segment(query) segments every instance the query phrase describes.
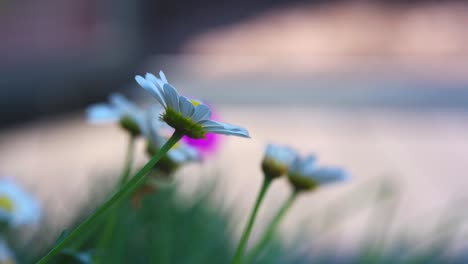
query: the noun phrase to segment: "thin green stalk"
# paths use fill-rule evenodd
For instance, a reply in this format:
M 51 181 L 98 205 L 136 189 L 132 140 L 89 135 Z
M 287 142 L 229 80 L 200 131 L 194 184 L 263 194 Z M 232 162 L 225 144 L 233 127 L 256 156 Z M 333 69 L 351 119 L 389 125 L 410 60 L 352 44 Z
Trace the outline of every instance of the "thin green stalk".
M 254 222 L 258 212 L 258 210 L 270 185 L 272 181 L 270 178 L 264 177 L 264 179 L 254 207 L 251 213 L 248 223 L 244 229 L 242 236 L 233 259 L 233 264 L 237 264 L 241 263 L 241 259 L 243 255 L 245 249 L 251 232 L 253 227 Z
M 274 236 L 277 230 L 280 223 L 285 216 L 287 212 L 291 207 L 300 192 L 298 190 L 294 190 L 289 197 L 284 203 L 280 209 L 270 223 L 264 233 L 261 239 L 252 250 L 251 253 L 248 254 L 246 263 L 250 263 L 258 257 Z
M 129 137 L 126 154 L 124 167 L 120 175 L 119 182 L 117 187 L 118 189 L 122 188 L 129 178 L 133 163 L 135 144 L 136 140 L 136 136 L 129 134 Z M 118 210 L 114 209 L 111 216 L 109 218 L 109 223 L 105 224 L 105 229 L 98 244 L 97 248 L 101 248 L 106 245 L 109 238 L 104 237 L 111 237 L 112 230 L 113 230 L 116 223 L 117 211 Z M 69 247 L 70 249 L 77 250 L 81 249 L 82 244 L 88 240 L 87 236 L 82 236 L 81 238 L 77 239 L 73 245 Z M 97 227 L 94 227 L 90 230 L 93 230 Z M 89 229 L 87 233 L 90 233 Z
M 138 171 L 136 175 L 132 178 L 121 188 L 114 194 L 99 208 L 65 238 L 59 243 L 55 245 L 50 252 L 37 262 L 37 264 L 43 264 L 47 263 L 65 247 L 73 241 L 77 237 L 88 229 L 99 217 L 103 215 L 118 202 L 120 202 L 134 191 L 139 186 L 144 182 L 148 173 L 165 154 L 182 138 L 183 134 L 177 131 L 172 136 L 163 146 L 157 154 L 153 156 L 149 162 L 144 167 Z
M 134 155 L 134 151 L 136 138 L 134 135 L 130 134 L 124 166 L 119 181 L 117 188 L 119 189 L 123 187 L 130 177 L 130 173 L 132 168 Z M 97 244 L 97 249 L 100 250 L 106 247 L 109 243 L 112 237 L 113 232 L 117 223 L 118 214 L 119 212 L 118 208 L 112 208 L 110 215 L 106 222 L 103 232 Z M 96 262 L 99 263 L 99 259 L 97 259 Z
M 123 187 L 124 185 L 128 180 L 129 179 L 133 163 L 134 153 L 136 138 L 134 135 L 130 135 L 130 136 L 128 144 L 126 156 L 124 168 L 121 175 L 119 184 L 119 188 Z
M 366 230 L 368 231 L 365 235 L 361 244 L 365 246 L 365 248 L 361 257 L 362 263 L 366 263 L 370 264 L 375 263 L 380 263 L 385 249 L 385 245 L 389 231 L 391 230 L 392 221 L 394 220 L 396 211 L 400 201 L 398 194 L 398 189 L 396 183 L 391 180 L 384 179 L 376 195 L 371 213 L 369 216 Z

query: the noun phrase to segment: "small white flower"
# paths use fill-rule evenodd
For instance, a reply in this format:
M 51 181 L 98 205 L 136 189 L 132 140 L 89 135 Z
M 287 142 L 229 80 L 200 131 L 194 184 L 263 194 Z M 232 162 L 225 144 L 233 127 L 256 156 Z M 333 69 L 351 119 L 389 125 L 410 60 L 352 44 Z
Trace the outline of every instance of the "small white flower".
M 14 227 L 29 225 L 37 225 L 41 216 L 41 211 L 39 203 L 36 199 L 17 185 L 13 180 L 2 178 L 0 181 L 0 219 L 10 224 Z
M 145 112 L 139 108 L 136 104 L 133 103 L 124 96 L 118 93 L 114 93 L 109 96 L 109 103 L 103 103 L 92 105 L 87 109 L 87 115 L 89 122 L 97 124 L 115 122 L 120 122 L 122 126 L 131 132 L 137 134 L 143 133 L 147 131 L 145 119 Z
M 146 118 L 148 130 L 145 136 L 146 136 L 152 145 L 158 149 L 162 147 L 167 141 L 170 133 L 174 130 L 165 123 L 154 117 L 161 112 L 161 108 L 156 106 L 151 106 L 147 111 Z M 168 151 L 167 155 L 171 160 L 179 165 L 193 161 L 197 161 L 201 159 L 199 152 L 194 148 L 181 141 L 175 145 Z
M 271 144 L 268 144 L 265 151 L 265 159 L 268 159 L 285 166 L 289 166 L 295 158 L 296 156 L 296 152 L 291 148 L 287 146 L 283 146 Z
M 12 251 L 7 244 L 3 238 L 0 238 L 0 264 L 12 264 L 16 263 L 14 255 Z
M 317 164 L 316 158 L 314 155 L 310 155 L 304 158 L 297 156 L 289 167 L 288 173 L 288 177 L 290 181 L 297 189 L 302 190 L 310 190 L 322 185 L 337 182 L 345 181 L 350 178 L 347 172 L 340 168 L 334 167 L 319 167 Z
M 266 148 L 264 158 L 262 162 L 262 167 L 263 171 L 267 177 L 272 178 L 279 177 L 287 173 L 288 168 L 296 156 L 296 152 L 291 148 L 287 146 L 283 146 L 268 144 Z
M 156 99 L 164 108 L 166 112 L 161 116 L 164 121 L 176 130 L 192 138 L 204 138 L 207 133 L 214 133 L 244 137 L 250 137 L 248 131 L 241 127 L 211 120 L 211 111 L 208 106 L 195 100 L 191 100 L 186 97 L 180 95 L 176 89 L 168 82 L 163 72 L 161 70 L 159 78 L 150 73 L 146 73 L 145 77 L 137 76 L 135 78 L 139 85 L 152 94 Z

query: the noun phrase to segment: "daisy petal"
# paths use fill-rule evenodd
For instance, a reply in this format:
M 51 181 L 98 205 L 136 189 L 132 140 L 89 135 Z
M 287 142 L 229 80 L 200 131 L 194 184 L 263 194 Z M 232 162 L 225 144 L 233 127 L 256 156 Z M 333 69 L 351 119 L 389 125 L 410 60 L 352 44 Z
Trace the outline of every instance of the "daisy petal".
M 163 85 L 168 82 L 165 82 L 159 78 L 154 75 L 150 73 L 146 73 L 145 75 L 145 79 L 153 83 L 157 87 L 161 94 L 165 94 L 164 93 Z
M 41 215 L 41 208 L 39 202 L 32 196 L 24 190 L 18 185 L 13 181 L 7 178 L 0 178 L 0 196 L 1 196 L 9 200 L 15 207 L 11 210 L 2 212 L 10 215 L 9 219 L 12 226 L 16 227 L 28 225 L 35 225 L 39 222 Z
M 159 73 L 160 76 L 162 81 L 165 83 L 168 83 L 168 81 L 163 71 L 161 70 Z
M 87 115 L 87 119 L 92 123 L 100 123 L 113 122 L 117 121 L 120 117 L 119 113 L 113 108 L 106 104 L 97 104 L 89 107 L 88 107 L 86 111 Z
M 289 166 L 292 163 L 296 156 L 296 152 L 291 148 L 287 146 L 281 146 L 272 144 L 268 144 L 265 151 L 265 157 L 269 159 L 273 160 L 279 163 L 285 164 Z
M 248 134 L 247 130 L 243 128 L 238 126 L 225 123 L 219 123 L 221 124 L 225 127 L 224 128 L 229 130 L 243 132 Z
M 161 92 L 156 86 L 155 84 L 139 75 L 135 77 L 135 79 L 139 85 L 153 95 L 161 105 L 165 108 L 167 107 L 167 105 Z
M 114 94 L 111 94 L 109 99 L 112 106 L 113 105 L 119 112 L 120 110 L 120 114 L 130 113 L 139 112 L 138 107 L 131 102 L 125 97 L 123 95 L 116 93 L 112 93 Z
M 268 144 L 265 150 L 265 156 L 274 156 L 276 152 L 276 149 L 275 145 L 269 144 Z
M 206 129 L 213 129 L 224 128 L 224 124 L 213 120 L 203 120 L 198 123 L 200 124 Z
M 313 179 L 321 184 L 326 184 L 340 181 L 344 181 L 348 179 L 349 175 L 343 170 L 339 168 L 333 167 L 329 167 L 325 168 L 317 168 L 313 174 L 312 177 Z
M 163 87 L 165 83 L 161 79 L 150 73 L 146 73 L 145 75 L 145 79 L 150 82 L 154 84 L 154 85 L 157 89 L 160 95 L 164 98 L 164 89 Z
M 211 116 L 211 111 L 208 106 L 207 106 L 203 104 L 198 104 L 194 109 L 193 116 L 192 114 L 191 118 L 194 122 L 198 122 L 209 119 Z
M 167 106 L 173 109 L 174 111 L 179 112 L 179 97 L 180 97 L 177 91 L 172 85 L 168 84 L 164 84 L 164 89 Z
M 301 167 L 301 171 L 302 173 L 307 175 L 311 174 L 316 170 L 318 165 L 316 156 L 312 154 L 309 154 L 308 156 L 304 158 L 301 162 L 302 163 Z
M 182 96 L 179 99 L 179 108 L 183 116 L 189 117 L 192 116 L 192 115 L 194 111 L 194 106 L 186 97 Z
M 220 134 L 229 135 L 239 136 L 241 137 L 250 138 L 250 137 L 249 133 L 245 130 L 244 131 L 238 130 L 231 130 L 224 128 L 214 128 L 212 129 L 206 129 L 208 132 Z
M 209 120 L 213 122 L 207 123 L 208 124 L 216 125 L 215 124 L 222 126 L 222 128 L 213 127 L 215 128 L 206 127 L 205 129 L 210 132 L 214 132 L 214 131 L 212 130 L 217 130 L 219 129 L 227 131 L 230 131 L 230 133 L 235 133 L 235 135 L 242 135 L 245 137 L 250 138 L 249 132 L 245 129 L 241 127 L 225 123 L 213 121 L 211 120 Z M 219 133 L 217 132 L 215 132 L 215 133 Z
M 310 154 L 306 156 L 303 160 L 304 163 L 315 163 L 317 160 L 317 156 L 313 154 Z

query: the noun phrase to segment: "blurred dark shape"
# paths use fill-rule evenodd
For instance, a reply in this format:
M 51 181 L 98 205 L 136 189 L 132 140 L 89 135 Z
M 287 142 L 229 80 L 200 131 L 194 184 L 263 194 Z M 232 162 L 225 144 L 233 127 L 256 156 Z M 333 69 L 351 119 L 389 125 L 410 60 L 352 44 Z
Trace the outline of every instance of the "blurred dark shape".
M 2 40 L 0 44 L 0 96 L 1 126 L 46 114 L 72 109 L 87 103 L 94 98 L 101 97 L 132 78 L 132 69 L 140 59 L 138 30 L 136 13 L 137 3 L 120 0 L 116 1 L 72 0 L 47 0 L 38 2 L 30 1 L 1 1 L 0 6 L 0 35 Z
M 105 97 L 108 92 L 124 88 L 127 83 L 132 82 L 137 66 L 142 64 L 144 56 L 157 53 L 176 53 L 185 42 L 193 36 L 209 28 L 236 22 L 256 13 L 263 9 L 280 5 L 290 5 L 292 1 L 260 1 L 253 5 L 247 1 L 236 2 L 224 1 L 183 2 L 161 1 L 59 0 L 48 0 L 40 2 L 20 1 L 3 1 L 0 5 L 0 58 L 0 111 L 3 113 L 0 118 L 0 127 L 45 115 L 75 109 Z
M 233 1 L 224 0 L 220 1 L 209 0 L 195 1 L 179 1 L 162 0 L 158 1 L 146 1 L 143 15 L 144 19 L 143 24 L 148 37 L 147 42 L 152 44 L 146 47 L 148 52 L 155 51 L 150 48 L 157 46 L 160 53 L 175 53 L 180 52 L 180 48 L 195 35 L 205 32 L 210 29 L 214 29 L 254 17 L 259 14 L 267 10 L 279 8 L 284 8 L 300 4 L 310 3 L 319 4 L 337 2 L 342 1 L 327 1 L 323 0 L 315 1 L 293 0 L 294 1 L 276 0 L 269 0 L 251 1 L 247 0 Z
M 140 73 L 147 57 L 154 54 L 177 54 L 185 51 L 186 44 L 202 33 L 247 20 L 273 9 L 277 10 L 306 5 L 318 8 L 323 5 L 332 6 L 338 4 L 355 4 L 410 7 L 428 4 L 440 4 L 440 1 L 324 1 L 283 0 L 239 1 L 216 1 L 210 0 L 196 1 L 142 0 L 138 1 L 110 0 L 68 0 L 18 1 L 8 0 L 0 2 L 0 58 L 0 111 L 3 113 L 0 118 L 0 127 L 45 115 L 73 110 L 95 101 L 103 100 L 109 92 L 125 88 L 132 84 L 135 73 Z M 443 1 L 443 3 L 465 3 L 462 1 Z

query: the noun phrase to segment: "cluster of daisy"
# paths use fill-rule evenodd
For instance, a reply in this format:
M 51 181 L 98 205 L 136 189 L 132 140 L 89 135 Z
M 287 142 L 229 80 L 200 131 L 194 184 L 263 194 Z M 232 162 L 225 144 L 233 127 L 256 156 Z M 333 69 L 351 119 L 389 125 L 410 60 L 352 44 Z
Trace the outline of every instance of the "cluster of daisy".
M 133 136 L 143 136 L 148 142 L 148 154 L 152 156 L 157 153 L 173 131 L 177 131 L 185 135 L 189 140 L 178 142 L 157 165 L 157 170 L 168 175 L 181 165 L 193 161 L 200 160 L 201 156 L 199 148 L 195 148 L 192 143 L 202 141 L 212 133 L 245 137 L 250 138 L 248 131 L 241 127 L 212 120 L 212 113 L 209 106 L 199 101 L 180 95 L 176 88 L 170 84 L 161 70 L 158 77 L 148 72 L 144 77 L 139 75 L 135 77 L 136 82 L 154 97 L 160 105 L 149 106 L 147 110 L 143 110 L 119 94 L 110 95 L 109 104 L 100 104 L 92 106 L 88 109 L 88 118 L 92 123 L 117 122 Z M 266 149 L 262 167 L 265 177 L 269 181 L 286 175 L 296 193 L 309 190 L 313 190 L 322 185 L 347 179 L 349 177 L 344 170 L 333 167 L 323 167 L 318 165 L 316 157 L 312 154 L 302 158 L 296 151 L 289 147 L 270 144 Z
M 0 178 L 0 263 L 10 263 L 8 264 L 16 263 L 14 255 L 8 245 L 7 238 L 10 233 L 17 231 L 35 227 L 38 225 L 41 217 L 41 208 L 37 199 L 34 198 L 30 193 L 26 191 L 12 179 L 8 178 Z
M 348 173 L 343 169 L 336 167 L 325 167 L 318 164 L 316 156 L 312 154 L 302 157 L 294 150 L 288 146 L 284 146 L 269 144 L 266 148 L 265 154 L 262 163 L 262 169 L 266 178 L 271 179 L 275 179 L 282 176 L 287 176 L 290 183 L 296 192 L 309 191 L 313 190 L 320 186 L 330 183 L 344 181 L 348 179 L 349 177 Z
M 164 157 L 154 166 L 152 175 L 156 176 L 147 180 L 146 185 L 137 190 L 134 198 L 138 201 L 141 194 L 151 192 L 157 187 L 158 183 L 157 179 L 165 179 L 174 174 L 177 169 L 184 165 L 195 161 L 199 161 L 217 147 L 218 139 L 214 134 L 234 135 L 244 137 L 249 137 L 249 133 L 244 128 L 212 120 L 212 112 L 208 106 L 200 101 L 188 98 L 179 94 L 177 90 L 169 82 L 162 71 L 159 78 L 148 72 L 145 77 L 139 76 L 135 78 L 139 85 L 155 97 L 159 104 L 155 104 L 143 109 L 120 94 L 112 94 L 109 98 L 109 102 L 90 106 L 87 110 L 87 114 L 89 122 L 97 124 L 113 122 L 117 123 L 130 134 L 132 140 L 138 137 L 144 138 L 147 143 L 147 152 L 150 157 L 155 155 L 168 140 L 171 134 L 177 131 L 184 134 L 184 138 L 168 151 Z
M 155 105 L 153 105 L 144 110 L 122 95 L 116 93 L 109 96 L 109 103 L 105 104 L 99 104 L 93 105 L 87 109 L 88 119 L 91 123 L 99 124 L 113 122 L 118 122 L 122 128 L 126 130 L 133 137 L 143 137 L 147 142 L 148 155 L 154 155 L 166 141 L 171 131 L 170 127 L 156 117 L 161 114 L 161 108 Z M 168 152 L 166 162 L 178 167 L 179 166 L 194 161 L 199 160 L 201 157 L 197 150 L 183 142 L 181 142 Z M 169 172 L 167 170 L 162 171 Z M 164 164 L 168 166 L 169 164 Z
M 130 135 L 131 140 L 141 136 L 147 141 L 147 153 L 154 159 L 154 163 L 149 162 L 158 175 L 172 175 L 181 165 L 200 160 L 204 150 L 200 146 L 199 142 L 211 143 L 205 139 L 215 134 L 229 135 L 250 138 L 249 132 L 241 127 L 213 120 L 210 107 L 202 102 L 180 95 L 176 88 L 169 83 L 164 73 L 160 72 L 158 77 L 150 73 L 143 76 L 135 76 L 137 83 L 154 97 L 159 104 L 147 108 L 143 110 L 120 94 L 114 94 L 110 96 L 109 103 L 93 105 L 88 110 L 88 118 L 92 123 L 113 122 L 118 122 Z M 270 184 L 273 180 L 286 176 L 293 189 L 292 195 L 269 226 L 264 240 L 267 240 L 276 227 L 296 196 L 307 191 L 312 191 L 324 185 L 349 179 L 349 175 L 339 167 L 324 167 L 319 164 L 315 155 L 311 154 L 303 157 L 290 147 L 270 144 L 266 148 L 265 154 L 261 165 L 264 175 L 264 181 L 248 224 L 245 229 L 234 258 L 233 263 L 240 263 L 259 207 Z M 145 185 L 139 192 L 148 192 L 152 189 Z M 160 159 L 158 153 L 166 153 Z M 183 135 L 186 140 L 178 141 Z M 175 141 L 170 141 L 177 134 Z M 143 178 L 143 173 L 139 176 L 134 176 Z M 166 145 L 173 148 L 168 147 L 163 151 Z
M 303 157 L 296 151 L 290 147 L 272 144 L 268 144 L 262 161 L 261 166 L 264 176 L 263 183 L 254 208 L 247 225 L 243 233 L 233 261 L 234 264 L 239 263 L 243 263 L 244 252 L 260 205 L 272 181 L 277 179 L 283 176 L 287 176 L 289 182 L 293 189 L 293 191 L 267 227 L 263 236 L 251 252 L 247 256 L 247 263 L 254 262 L 255 258 L 259 255 L 272 237 L 282 219 L 298 195 L 303 193 L 312 191 L 324 185 L 347 180 L 349 176 L 345 170 L 337 167 L 328 167 L 319 165 L 316 157 L 313 153 Z

